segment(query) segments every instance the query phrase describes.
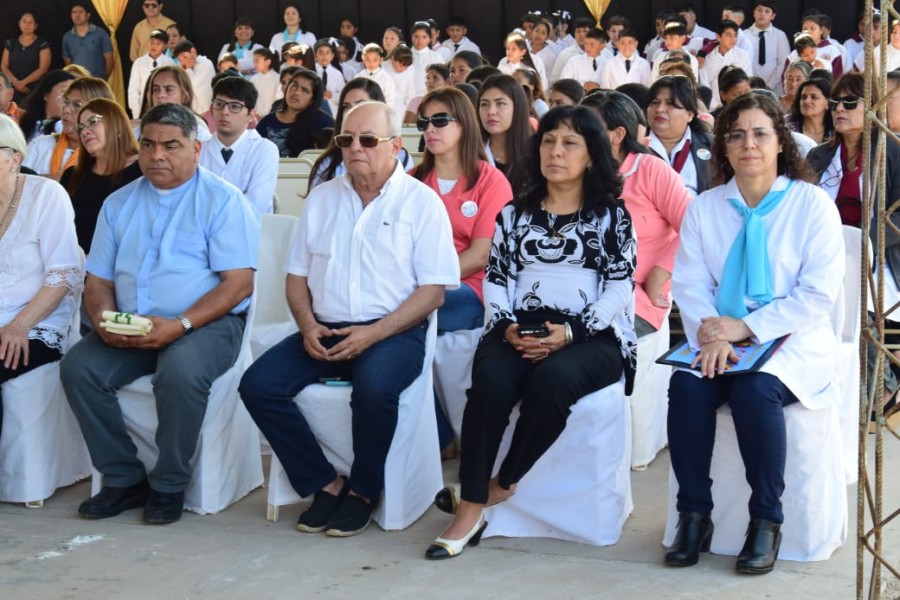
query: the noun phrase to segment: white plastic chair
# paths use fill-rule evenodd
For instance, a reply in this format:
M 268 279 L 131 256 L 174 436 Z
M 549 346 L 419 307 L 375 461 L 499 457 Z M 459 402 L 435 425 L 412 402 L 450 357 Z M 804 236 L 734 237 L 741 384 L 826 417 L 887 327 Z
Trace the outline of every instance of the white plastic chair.
M 426 351 L 422 374 L 400 395 L 398 422 L 385 465 L 385 482 L 384 491 L 373 519 L 385 530 L 401 530 L 412 524 L 430 507 L 437 492 L 443 486 L 432 390 L 432 361 L 434 356 L 437 326 L 436 311 L 430 317 L 426 340 Z M 351 388 L 313 384 L 304 389 L 295 399 L 327 457 L 339 473 L 348 474 L 353 460 L 350 400 Z M 279 460 L 273 455 L 270 469 L 267 519 L 274 522 L 278 520 L 280 506 L 303 501 L 291 485 Z
M 254 360 L 272 346 L 298 329 L 286 301 L 285 280 L 285 267 L 290 249 L 294 229 L 298 219 L 290 215 L 262 214 L 261 222 L 260 245 L 255 287 L 256 307 L 252 324 L 251 349 Z
M 317 154 L 306 152 L 298 158 L 284 158 L 280 159 L 275 193 L 276 197 L 276 213 L 300 217 L 309 189 L 309 176 L 316 159 L 321 152 Z
M 77 420 L 72 412 L 61 384 L 59 374 L 59 362 L 52 362 L 4 383 L 2 387 L 3 423 L 0 435 L 0 501 L 22 503 L 30 507 L 41 507 L 57 488 L 69 485 L 90 476 L 92 468 L 89 454 Z M 68 348 L 80 340 L 80 292 L 77 296 L 69 330 Z
M 191 480 L 185 492 L 185 509 L 201 514 L 213 514 L 221 511 L 262 485 L 264 480 L 261 460 L 259 431 L 240 399 L 237 390 L 242 375 L 252 362 L 250 343 L 256 303 L 254 299 L 251 303 L 238 357 L 234 365 L 213 382 L 195 454 L 191 461 L 193 469 Z M 158 420 L 150 375 L 146 375 L 120 389 L 118 395 L 127 429 L 137 448 L 138 458 L 151 470 L 159 454 L 155 441 Z M 95 470 L 92 481 L 92 495 L 98 493 L 102 485 L 102 475 Z
M 462 420 L 467 398 L 466 393 L 471 386 L 472 370 L 474 356 L 483 328 L 450 332 L 438 336 L 433 369 L 435 390 L 439 401 L 458 441 L 460 439 Z
M 784 519 L 779 557 L 786 560 L 807 561 L 825 560 L 846 541 L 848 526 L 847 497 L 841 439 L 841 425 L 838 421 L 839 406 L 811 411 L 798 402 L 784 408 L 788 445 L 786 457 L 785 490 L 782 496 Z M 712 493 L 714 502 L 712 520 L 715 526 L 711 547 L 713 553 L 736 556 L 742 548 L 749 519 L 748 504 L 750 493 L 730 411 L 727 406 L 717 412 L 716 435 L 710 476 L 713 481 Z M 673 543 L 677 529 L 678 513 L 676 507 L 678 482 L 670 469 L 668 515 L 663 543 L 668 547 Z
M 654 460 L 660 450 L 667 446 L 668 383 L 672 371 L 671 367 L 654 363 L 656 359 L 665 353 L 669 346 L 669 331 L 668 314 L 659 330 L 640 339 L 637 352 L 637 368 L 633 392 L 629 398 L 632 436 L 632 467 L 636 470 L 643 470 Z
M 624 375 L 618 382 L 581 398 L 573 407 L 562 434 L 517 485 L 516 493 L 506 501 L 484 511 L 488 524 L 484 536 L 531 537 L 547 537 L 595 545 L 611 545 L 618 541 L 625 521 L 633 508 L 630 480 L 631 452 L 630 411 L 624 388 Z M 517 405 L 513 412 L 502 442 L 495 467 L 495 474 L 506 454 L 519 413 Z
M 842 401 L 839 410 L 839 417 L 843 440 L 846 485 L 856 483 L 858 475 L 858 446 L 860 374 L 859 367 L 859 346 L 861 329 L 860 316 L 861 290 L 861 229 L 844 225 L 843 230 L 845 247 L 846 267 L 844 279 L 844 290 L 837 366 L 839 375 L 836 380 L 841 391 Z M 885 368 L 890 368 L 886 361 Z

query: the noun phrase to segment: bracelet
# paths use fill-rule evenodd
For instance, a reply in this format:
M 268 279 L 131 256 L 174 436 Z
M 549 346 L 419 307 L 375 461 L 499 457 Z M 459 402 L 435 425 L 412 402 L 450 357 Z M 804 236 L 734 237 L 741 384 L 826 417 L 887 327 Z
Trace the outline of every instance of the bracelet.
M 564 322 L 565 334 L 565 341 L 567 345 L 571 345 L 573 341 L 573 333 L 572 328 L 569 322 Z

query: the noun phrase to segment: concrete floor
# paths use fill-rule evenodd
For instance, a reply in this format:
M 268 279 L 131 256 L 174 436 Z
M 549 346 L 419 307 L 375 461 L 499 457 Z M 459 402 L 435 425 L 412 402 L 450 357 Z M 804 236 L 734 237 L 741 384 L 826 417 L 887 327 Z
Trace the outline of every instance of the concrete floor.
M 261 488 L 219 515 L 201 516 L 187 512 L 179 523 L 164 527 L 142 526 L 138 510 L 103 521 L 86 521 L 75 516 L 77 505 L 90 494 L 88 481 L 61 490 L 40 509 L 0 503 L 0 598 L 6 600 L 90 598 L 169 599 L 214 598 L 218 600 L 254 598 L 387 598 L 470 599 L 536 598 L 547 599 L 608 598 L 758 599 L 763 598 L 854 598 L 856 554 L 853 538 L 828 561 L 812 563 L 779 561 L 774 572 L 762 577 L 739 576 L 733 572 L 734 557 L 703 555 L 697 567 L 679 570 L 663 567 L 661 541 L 664 525 L 668 455 L 664 451 L 647 471 L 633 473 L 635 509 L 617 546 L 600 548 L 553 540 L 491 538 L 450 561 L 432 562 L 422 559 L 426 546 L 444 527 L 448 517 L 434 508 L 408 530 L 387 534 L 374 525 L 365 534 L 349 539 L 333 539 L 293 530 L 301 505 L 283 507 L 279 523 L 267 523 L 265 491 Z M 899 443 L 887 442 L 885 455 L 895 477 L 885 485 L 885 507 L 891 511 L 900 506 Z M 895 565 L 900 564 L 900 523 L 894 523 L 885 536 L 886 553 Z M 883 598 L 900 598 L 900 582 L 890 577 L 884 584 Z M 851 520 L 855 520 L 856 490 L 848 487 Z M 447 480 L 453 480 L 457 462 L 444 463 Z

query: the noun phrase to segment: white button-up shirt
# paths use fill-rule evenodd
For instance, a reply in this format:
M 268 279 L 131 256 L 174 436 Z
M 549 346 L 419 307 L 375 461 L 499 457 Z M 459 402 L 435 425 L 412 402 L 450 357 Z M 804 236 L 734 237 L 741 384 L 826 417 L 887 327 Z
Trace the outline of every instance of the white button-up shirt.
M 749 76 L 752 76 L 753 71 L 750 56 L 743 50 L 739 47 L 735 46 L 724 54 L 721 53 L 719 47 L 710 52 L 706 57 L 704 65 L 701 69 L 701 73 L 708 84 L 712 91 L 712 101 L 709 109 L 713 110 L 722 105 L 718 83 L 718 76 L 720 71 L 727 66 L 732 66 L 740 68 Z
M 364 322 L 381 318 L 396 310 L 418 287 L 425 285 L 443 285 L 452 290 L 459 286 L 460 272 L 450 222 L 443 203 L 432 189 L 405 173 L 399 161 L 378 196 L 365 206 L 352 186 L 349 174 L 318 185 L 310 195 L 296 227 L 287 269 L 288 274 L 306 277 L 312 300 L 313 313 L 320 322 Z
M 665 147 L 660 139 L 652 131 L 650 134 L 650 140 L 649 147 L 661 156 L 666 157 L 668 163 L 674 168 L 675 158 L 684 146 L 686 142 L 692 139 L 692 135 L 690 127 L 688 126 L 682 139 L 673 148 L 671 152 L 666 152 Z M 686 159 L 679 174 L 692 197 L 696 197 L 698 188 L 698 179 L 696 166 L 694 162 L 693 154 L 686 157 Z
M 234 152 L 226 165 L 222 152 L 225 147 L 215 134 L 209 142 L 203 144 L 200 156 L 200 165 L 232 184 L 242 191 L 253 207 L 261 214 L 273 212 L 273 200 L 277 181 L 279 162 L 279 150 L 274 143 L 260 136 L 258 131 L 247 129 L 230 148 Z

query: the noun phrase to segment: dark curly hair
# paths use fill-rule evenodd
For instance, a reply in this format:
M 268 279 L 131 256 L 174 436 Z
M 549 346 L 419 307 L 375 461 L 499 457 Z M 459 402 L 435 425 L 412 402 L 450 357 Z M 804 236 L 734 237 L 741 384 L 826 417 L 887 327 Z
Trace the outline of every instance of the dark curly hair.
M 617 204 L 623 190 L 623 181 L 618 171 L 618 164 L 614 157 L 606 129 L 597 115 L 589 108 L 582 106 L 560 106 L 552 109 L 541 119 L 537 133 L 531 139 L 529 146 L 527 178 L 523 193 L 516 196 L 514 203 L 517 207 L 533 215 L 541 210 L 541 202 L 546 198 L 548 191 L 547 181 L 542 174 L 541 167 L 540 147 L 545 134 L 554 130 L 564 123 L 584 138 L 592 165 L 584 174 L 583 210 L 585 214 L 593 213 L 598 217 L 603 215 L 607 208 Z
M 817 182 L 818 177 L 806 161 L 800 155 L 791 133 L 785 124 L 780 103 L 770 95 L 751 91 L 741 96 L 724 106 L 715 123 L 714 140 L 712 152 L 713 185 L 720 185 L 734 177 L 735 171 L 727 157 L 726 150 L 725 136 L 730 133 L 741 113 L 748 110 L 760 109 L 770 118 L 782 149 L 777 158 L 777 174 L 787 176 L 792 179 L 801 180 L 813 183 Z

